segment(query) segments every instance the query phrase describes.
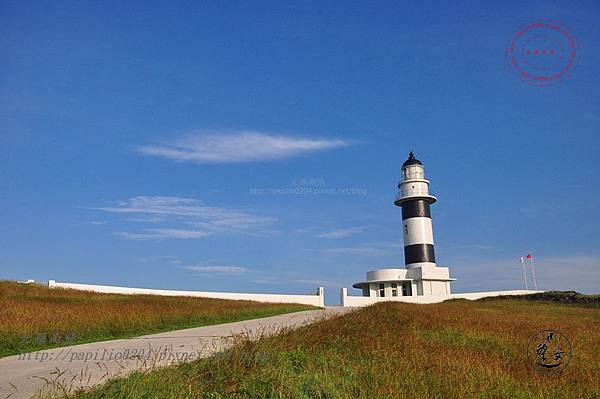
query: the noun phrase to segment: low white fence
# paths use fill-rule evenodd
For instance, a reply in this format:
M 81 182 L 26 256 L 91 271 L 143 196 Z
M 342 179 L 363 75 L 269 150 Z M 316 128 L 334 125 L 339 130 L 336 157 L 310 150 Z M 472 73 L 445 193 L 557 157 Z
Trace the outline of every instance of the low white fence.
M 174 290 L 168 290 L 137 288 L 71 283 L 56 282 L 55 280 L 49 280 L 47 285 L 51 288 L 65 288 L 102 293 L 125 294 L 138 294 L 168 296 L 176 296 L 199 297 L 238 300 L 248 300 L 273 303 L 293 303 L 324 307 L 324 287 L 319 287 L 317 293 L 312 295 L 280 294 L 265 294 L 243 293 L 219 292 L 186 291 Z
M 451 299 L 463 299 L 474 300 L 486 297 L 490 297 L 506 295 L 523 295 L 543 292 L 544 291 L 526 290 L 492 291 L 488 292 L 459 293 L 441 296 L 409 296 L 387 297 L 376 297 L 354 296 L 348 295 L 347 288 L 341 288 L 341 304 L 345 307 L 358 307 L 367 306 L 378 302 L 391 301 L 422 304 L 438 303 Z

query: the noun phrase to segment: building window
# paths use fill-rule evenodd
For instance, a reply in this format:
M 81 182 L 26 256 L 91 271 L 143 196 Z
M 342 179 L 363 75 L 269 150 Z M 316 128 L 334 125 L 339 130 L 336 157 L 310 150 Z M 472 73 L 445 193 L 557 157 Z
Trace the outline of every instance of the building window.
M 404 283 L 402 286 L 402 296 L 412 296 L 412 289 L 411 284 L 409 281 L 408 283 Z
M 405 234 L 408 235 L 408 225 L 406 224 L 404 225 L 405 229 Z
M 397 297 L 398 295 L 398 290 L 396 289 L 392 289 L 392 295 L 393 297 Z
M 379 296 L 381 297 L 385 297 L 385 288 L 384 284 L 379 284 Z

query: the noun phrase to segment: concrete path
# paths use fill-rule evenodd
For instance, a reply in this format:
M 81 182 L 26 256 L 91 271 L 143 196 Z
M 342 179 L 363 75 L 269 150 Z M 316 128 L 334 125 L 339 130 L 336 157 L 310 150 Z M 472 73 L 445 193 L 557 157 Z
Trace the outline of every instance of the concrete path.
M 294 328 L 307 324 L 324 317 L 346 313 L 350 308 L 334 307 L 326 307 L 325 310 L 311 310 L 231 323 L 172 331 L 128 339 L 120 339 L 72 346 L 7 357 L 0 359 L 0 398 L 29 398 L 49 389 L 72 389 L 80 387 L 88 387 L 104 382 L 109 378 L 124 375 L 134 370 L 142 370 L 182 362 L 191 361 L 200 357 L 205 357 L 228 348 L 240 334 L 254 338 L 262 334 L 271 335 L 285 328 Z

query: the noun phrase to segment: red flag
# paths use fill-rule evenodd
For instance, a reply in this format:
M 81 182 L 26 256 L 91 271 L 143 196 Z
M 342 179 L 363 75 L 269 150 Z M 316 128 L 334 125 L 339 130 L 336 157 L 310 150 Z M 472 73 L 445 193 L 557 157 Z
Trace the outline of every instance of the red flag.
M 528 260 L 531 260 L 533 258 L 531 254 L 528 254 L 527 257 Z

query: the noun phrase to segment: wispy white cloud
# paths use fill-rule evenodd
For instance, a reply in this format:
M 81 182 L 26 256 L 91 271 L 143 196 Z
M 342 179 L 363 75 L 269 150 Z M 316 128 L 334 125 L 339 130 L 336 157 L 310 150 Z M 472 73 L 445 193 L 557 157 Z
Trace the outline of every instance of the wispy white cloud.
M 363 231 L 365 227 L 351 227 L 353 228 L 338 229 L 328 232 L 322 233 L 317 235 L 317 237 L 322 238 L 343 238 L 351 236 L 359 233 Z
M 181 162 L 202 163 L 237 163 L 268 160 L 276 160 L 313 152 L 337 148 L 350 145 L 349 141 L 338 139 L 314 138 L 303 138 L 250 131 L 218 132 L 210 131 L 201 131 L 196 134 L 170 142 L 153 145 L 145 145 L 138 148 L 139 152 L 146 155 L 159 157 Z
M 136 217 L 128 218 L 127 220 L 132 222 L 149 223 L 160 223 L 165 221 L 165 218 L 156 216 L 144 216 L 140 217 Z
M 140 196 L 117 202 L 114 206 L 91 208 L 95 210 L 111 213 L 127 215 L 137 215 L 133 218 L 138 222 L 157 223 L 163 222 L 170 225 L 164 227 L 144 229 L 140 232 L 121 232 L 115 233 L 122 238 L 132 240 L 146 240 L 172 238 L 178 239 L 199 238 L 219 232 L 252 231 L 263 229 L 269 231 L 268 227 L 277 222 L 276 218 L 261 216 L 242 211 L 205 205 L 199 200 L 192 198 L 171 197 L 165 196 Z
M 145 229 L 142 233 L 120 232 L 113 233 L 116 235 L 124 239 L 131 240 L 149 240 L 168 239 L 172 238 L 177 239 L 188 239 L 205 237 L 211 234 L 211 233 L 204 231 L 167 228 L 161 228 L 157 229 Z
M 216 274 L 237 275 L 246 273 L 250 270 L 244 267 L 234 266 L 184 266 L 183 268 L 194 272 L 206 274 Z

